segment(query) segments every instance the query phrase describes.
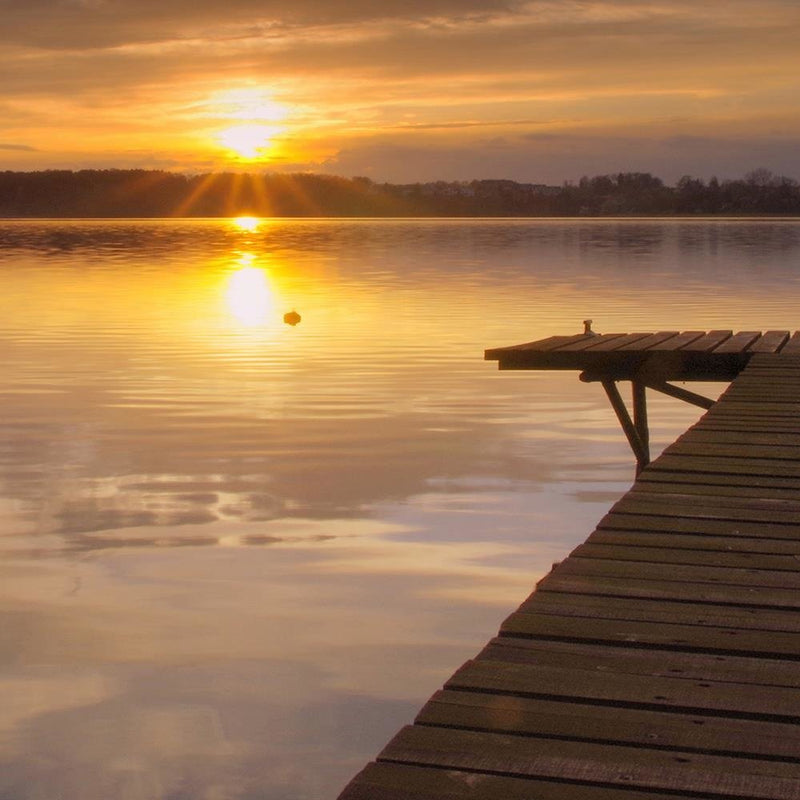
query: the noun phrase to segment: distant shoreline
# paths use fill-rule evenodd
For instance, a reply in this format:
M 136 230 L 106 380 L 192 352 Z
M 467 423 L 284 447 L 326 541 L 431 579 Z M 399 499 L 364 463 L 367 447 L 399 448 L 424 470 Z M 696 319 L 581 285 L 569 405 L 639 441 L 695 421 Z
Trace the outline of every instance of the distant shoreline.
M 200 216 L 196 215 L 174 216 L 123 216 L 119 215 L 93 216 L 6 216 L 0 215 L 0 222 L 44 222 L 55 221 L 70 222 L 139 221 L 143 222 L 218 221 L 233 220 L 249 216 L 262 221 L 290 221 L 294 220 L 321 221 L 422 221 L 426 220 L 457 221 L 536 221 L 591 221 L 595 220 L 632 221 L 722 221 L 800 221 L 800 212 L 783 214 L 639 214 L 553 215 L 490 215 L 482 214 L 453 216 L 440 214 L 391 216 L 383 215 L 294 215 L 272 216 L 242 215 Z
M 377 183 L 365 177 L 346 178 L 308 173 L 289 174 L 213 173 L 192 176 L 155 170 L 49 170 L 37 172 L 0 172 L 0 219 L 122 219 L 224 218 L 247 216 L 266 218 L 604 218 L 647 217 L 782 218 L 800 216 L 800 184 L 794 179 L 776 175 L 764 169 L 757 169 L 736 180 L 699 179 L 685 176 L 672 187 L 649 173 L 619 173 L 585 178 L 558 186 L 502 180 L 444 181 L 404 184 Z

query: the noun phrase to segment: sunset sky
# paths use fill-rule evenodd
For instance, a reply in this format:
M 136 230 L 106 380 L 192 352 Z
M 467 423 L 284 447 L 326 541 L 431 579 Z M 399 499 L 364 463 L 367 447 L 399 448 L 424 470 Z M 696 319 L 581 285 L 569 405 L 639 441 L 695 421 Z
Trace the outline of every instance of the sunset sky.
M 795 0 L 701 2 L 685 0 L 536 1 L 494 0 L 291 0 L 214 0 L 0 0 L 0 61 L 3 78 L 0 112 L 0 169 L 22 170 L 138 167 L 197 172 L 225 169 L 321 172 L 399 182 L 501 178 L 556 184 L 588 175 L 622 171 L 649 171 L 672 183 L 682 175 L 737 177 L 758 166 L 800 179 L 800 3 Z

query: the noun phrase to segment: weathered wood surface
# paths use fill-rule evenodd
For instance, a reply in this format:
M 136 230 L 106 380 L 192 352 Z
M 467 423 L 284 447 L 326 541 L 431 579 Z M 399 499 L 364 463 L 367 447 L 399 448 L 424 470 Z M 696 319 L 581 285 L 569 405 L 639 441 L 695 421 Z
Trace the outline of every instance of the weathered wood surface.
M 664 331 L 655 333 L 619 334 L 579 334 L 571 336 L 557 336 L 523 344 L 486 350 L 485 359 L 498 361 L 499 369 L 559 369 L 600 370 L 606 375 L 621 379 L 679 380 L 684 381 L 732 380 L 756 354 L 800 354 L 800 332 L 778 331 L 757 332 L 753 331 L 738 332 L 717 330 L 708 332 L 698 331 Z
M 546 348 L 526 346 L 538 358 L 544 353 L 561 353 L 560 358 L 583 358 L 596 349 L 599 359 L 618 351 L 671 353 L 669 342 L 699 354 L 746 355 L 739 375 L 710 411 L 640 474 L 631 490 L 612 507 L 589 538 L 549 573 L 476 658 L 464 664 L 424 706 L 413 724 L 403 729 L 342 793 L 342 800 L 661 800 L 671 797 L 765 800 L 800 798 L 800 334 L 743 332 L 627 335 L 551 338 Z

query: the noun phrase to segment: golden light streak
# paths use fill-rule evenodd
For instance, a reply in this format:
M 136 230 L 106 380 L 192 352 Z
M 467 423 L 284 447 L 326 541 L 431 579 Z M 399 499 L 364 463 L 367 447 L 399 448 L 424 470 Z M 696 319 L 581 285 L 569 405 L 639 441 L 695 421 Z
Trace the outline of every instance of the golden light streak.
M 256 176 L 236 173 L 223 175 L 211 173 L 200 178 L 187 197 L 179 206 L 175 208 L 172 215 L 178 217 L 192 214 L 207 207 L 209 203 L 217 210 L 209 214 L 233 218 L 252 216 L 255 211 L 262 217 L 270 216 L 271 206 L 262 181 Z M 214 198 L 223 198 L 221 203 Z
M 241 216 L 233 219 L 232 224 L 240 230 L 248 232 L 257 232 L 262 220 L 260 218 L 251 216 Z
M 255 257 L 252 253 L 243 253 L 239 259 L 239 268 L 231 274 L 227 282 L 226 301 L 230 312 L 240 324 L 246 327 L 255 327 L 265 324 L 274 308 L 275 302 L 274 294 L 265 271 L 254 265 Z

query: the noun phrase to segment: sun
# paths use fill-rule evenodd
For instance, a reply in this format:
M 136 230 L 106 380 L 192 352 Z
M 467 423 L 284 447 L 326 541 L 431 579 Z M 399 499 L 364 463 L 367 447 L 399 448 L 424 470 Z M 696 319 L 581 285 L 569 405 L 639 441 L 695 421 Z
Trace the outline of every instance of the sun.
M 270 147 L 272 138 L 278 131 L 277 127 L 260 124 L 243 124 L 229 127 L 221 131 L 218 135 L 220 143 L 243 159 L 255 159 L 265 156 Z
M 268 158 L 275 147 L 272 139 L 283 131 L 283 126 L 279 124 L 287 117 L 288 109 L 274 100 L 268 91 L 259 87 L 246 87 L 218 92 L 209 99 L 207 106 L 215 118 L 229 122 L 228 126 L 218 130 L 215 137 L 218 142 L 240 160 L 250 161 Z
M 232 219 L 231 221 L 234 227 L 242 231 L 251 232 L 256 232 L 258 229 L 262 221 L 260 218 L 252 216 L 240 216 Z

